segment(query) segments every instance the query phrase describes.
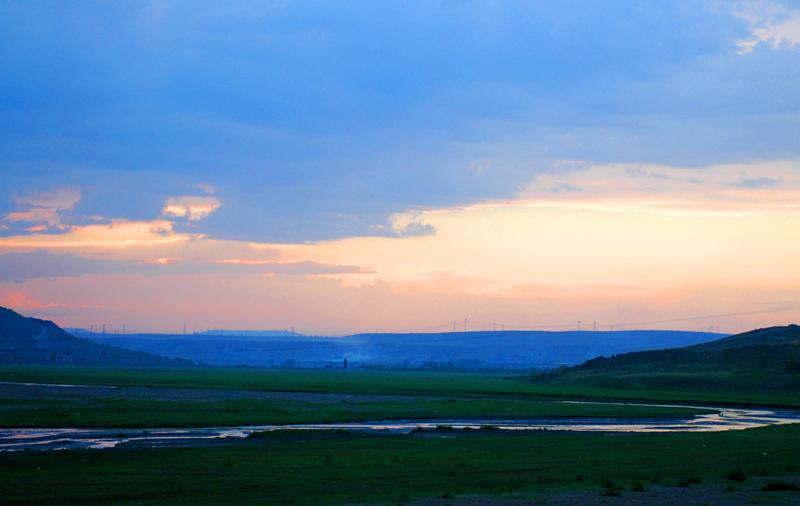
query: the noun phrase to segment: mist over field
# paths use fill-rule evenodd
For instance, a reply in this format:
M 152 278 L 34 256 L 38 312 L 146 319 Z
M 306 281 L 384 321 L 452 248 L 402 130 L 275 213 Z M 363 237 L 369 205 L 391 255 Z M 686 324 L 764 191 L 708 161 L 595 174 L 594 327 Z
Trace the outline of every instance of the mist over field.
M 549 369 L 565 365 L 576 365 L 593 358 L 634 351 L 680 347 L 710 341 L 724 336 L 706 332 L 644 331 L 591 332 L 587 331 L 556 332 L 512 331 L 457 332 L 426 334 L 367 334 L 339 337 L 287 336 L 237 336 L 235 331 L 203 335 L 146 335 L 116 336 L 90 335 L 73 331 L 96 342 L 214 365 L 238 365 L 272 367 L 342 367 L 345 359 L 351 366 L 388 366 L 402 369 L 435 363 L 437 367 L 471 371 L 489 370 L 493 367 L 522 369 L 537 368 Z

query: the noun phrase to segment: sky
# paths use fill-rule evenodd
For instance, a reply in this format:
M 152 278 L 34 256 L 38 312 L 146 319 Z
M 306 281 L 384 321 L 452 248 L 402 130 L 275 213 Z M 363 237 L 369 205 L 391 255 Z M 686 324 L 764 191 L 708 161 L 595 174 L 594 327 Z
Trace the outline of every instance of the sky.
M 213 329 L 291 329 L 308 334 L 513 329 L 700 329 L 731 333 L 800 321 L 800 1 L 651 0 L 477 1 L 462 0 L 386 1 L 9 1 L 0 2 L 0 306 L 66 326 L 124 332 L 180 333 Z

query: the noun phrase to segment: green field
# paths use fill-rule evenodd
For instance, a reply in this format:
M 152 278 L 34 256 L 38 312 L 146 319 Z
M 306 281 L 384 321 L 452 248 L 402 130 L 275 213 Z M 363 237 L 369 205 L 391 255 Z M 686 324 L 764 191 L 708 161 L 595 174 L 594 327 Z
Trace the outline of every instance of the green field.
M 0 499 L 3 504 L 132 504 L 143 505 L 176 504 L 330 504 L 369 501 L 403 501 L 416 496 L 450 497 L 465 494 L 506 495 L 585 488 L 599 495 L 612 486 L 634 495 L 633 489 L 658 483 L 675 486 L 691 483 L 716 481 L 724 483 L 729 475 L 782 475 L 800 470 L 796 449 L 800 444 L 800 429 L 792 425 L 745 431 L 705 434 L 634 435 L 610 437 L 567 434 L 542 434 L 522 436 L 482 435 L 449 438 L 417 437 L 378 438 L 297 443 L 264 443 L 226 447 L 124 451 L 78 451 L 0 455 L 0 481 L 11 484 Z
M 117 399 L 99 400 L 77 396 L 64 399 L 44 399 L 28 402 L 0 399 L 0 427 L 102 427 L 125 428 L 182 427 L 210 427 L 248 425 L 292 424 L 411 419 L 428 419 L 457 417 L 470 418 L 503 416 L 552 417 L 644 417 L 706 413 L 714 410 L 640 406 L 629 406 L 600 403 L 571 405 L 555 401 L 541 401 L 498 399 L 472 399 L 412 396 L 405 400 L 343 400 L 338 402 L 306 400 L 259 400 L 247 399 L 211 402 L 185 401 L 158 401 Z
M 495 431 L 430 431 L 412 435 L 372 437 L 327 430 L 303 439 L 291 431 L 279 437 L 251 438 L 232 445 L 165 449 L 74 450 L 57 452 L 0 453 L 0 483 L 15 484 L 4 489 L 0 504 L 342 504 L 363 502 L 406 503 L 417 497 L 445 497 L 453 504 L 471 494 L 524 498 L 534 493 L 582 490 L 594 497 L 636 494 L 657 484 L 678 487 L 715 483 L 737 489 L 754 482 L 756 476 L 799 476 L 800 424 L 718 433 L 628 434 L 606 435 L 537 431 L 513 434 Z M 13 397 L 14 385 L 2 386 L 8 394 L 0 402 L 0 426 L 166 427 L 173 426 L 234 425 L 463 416 L 653 416 L 688 412 L 687 408 L 621 406 L 605 402 L 578 404 L 557 402 L 561 399 L 644 399 L 692 402 L 798 405 L 792 393 L 662 391 L 581 388 L 531 382 L 524 378 L 499 375 L 219 369 L 152 371 L 115 369 L 7 367 L 0 369 L 0 381 L 127 386 L 137 387 L 135 396 L 122 397 L 126 389 L 105 389 L 102 397 L 55 389 L 60 393 Z M 761 497 L 768 503 L 775 498 L 800 499 L 794 490 Z M 172 400 L 162 400 L 163 387 L 185 388 Z M 256 391 L 250 399 L 239 390 Z
M 742 404 L 800 407 L 800 396 L 794 391 L 782 391 L 739 389 L 688 388 L 656 389 L 641 385 L 601 386 L 566 384 L 542 381 L 530 381 L 527 377 L 496 374 L 470 374 L 366 371 L 362 372 L 311 370 L 195 368 L 191 369 L 150 370 L 144 369 L 17 366 L 0 366 L 0 381 L 155 387 L 205 389 L 236 389 L 262 391 L 312 392 L 341 394 L 422 395 L 501 396 L 508 398 L 561 399 L 643 400 L 666 402 Z
M 573 404 L 562 403 L 551 396 L 534 395 L 530 392 L 531 386 L 520 379 L 488 375 L 405 373 L 348 373 L 325 371 L 280 371 L 228 370 L 162 371 L 78 369 L 38 370 L 35 378 L 26 375 L 31 369 L 5 370 L 4 380 L 32 380 L 44 383 L 79 384 L 100 384 L 122 386 L 147 385 L 132 397 L 123 395 L 123 389 L 103 390 L 104 396 L 93 396 L 90 389 L 56 389 L 58 393 L 47 396 L 36 394 L 29 398 L 0 398 L 0 427 L 103 427 L 126 428 L 186 427 L 348 422 L 373 420 L 499 417 L 646 417 L 704 413 L 710 410 L 681 407 L 623 405 L 605 402 Z M 192 387 L 166 400 L 155 395 L 165 386 Z M 243 398 L 226 398 L 225 393 L 245 389 L 250 393 Z M 271 397 L 257 394 L 271 391 L 295 394 Z M 200 387 L 224 390 L 212 396 Z

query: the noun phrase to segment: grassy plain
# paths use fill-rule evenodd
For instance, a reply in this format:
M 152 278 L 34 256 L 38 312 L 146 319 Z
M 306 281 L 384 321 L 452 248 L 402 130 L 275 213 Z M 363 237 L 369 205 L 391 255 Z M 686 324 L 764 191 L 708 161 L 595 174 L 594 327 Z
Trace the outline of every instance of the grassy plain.
M 116 385 L 112 388 L 51 388 L 0 384 L 0 427 L 103 427 L 126 428 L 181 427 L 323 423 L 375 420 L 504 417 L 643 417 L 704 413 L 709 410 L 682 407 L 625 405 L 605 402 L 569 404 L 519 391 L 519 385 L 526 386 L 522 379 L 483 375 L 407 373 L 355 373 L 324 371 L 269 371 L 247 370 L 155 371 L 104 369 L 39 369 L 21 368 L 3 378 L 47 383 Z M 185 388 L 159 388 L 167 385 Z M 33 371 L 36 376 L 24 374 Z
M 665 402 L 744 404 L 800 407 L 800 397 L 793 391 L 754 390 L 745 388 L 654 388 L 642 383 L 599 386 L 580 384 L 562 384 L 544 381 L 531 381 L 524 377 L 498 374 L 470 374 L 366 371 L 362 372 L 311 370 L 196 368 L 159 370 L 111 368 L 70 367 L 0 366 L 0 381 L 153 387 L 174 388 L 333 393 L 342 394 L 495 396 L 510 398 L 562 399 L 644 400 Z
M 14 483 L 0 495 L 0 504 L 113 504 L 130 505 L 181 504 L 335 504 L 365 502 L 405 502 L 420 496 L 451 498 L 463 494 L 512 495 L 521 497 L 536 492 L 582 489 L 594 494 L 634 494 L 656 483 L 677 486 L 715 482 L 738 485 L 752 475 L 797 475 L 800 470 L 800 426 L 792 425 L 718 433 L 636 434 L 619 435 L 573 434 L 548 431 L 514 434 L 489 431 L 437 431 L 403 436 L 373 437 L 339 436 L 303 442 L 278 438 L 254 438 L 237 445 L 207 447 L 0 453 L 0 483 Z M 664 401 L 798 405 L 797 395 L 726 391 L 667 391 L 559 386 L 497 375 L 212 369 L 150 371 L 117 369 L 0 367 L 0 381 L 141 387 L 135 397 L 117 397 L 114 389 L 104 398 L 89 398 L 76 393 L 41 396 L 37 399 L 6 397 L 0 406 L 0 424 L 140 427 L 194 425 L 235 425 L 450 416 L 524 415 L 533 416 L 647 416 L 676 413 L 669 408 L 638 408 L 608 404 L 563 404 L 558 399 L 644 399 Z M 158 400 L 159 387 L 223 390 L 212 396 L 201 390 L 193 399 Z M 232 394 L 243 389 L 263 393 L 242 399 Z
M 598 496 L 609 491 L 631 495 L 656 483 L 679 487 L 702 482 L 738 483 L 750 475 L 784 475 L 800 469 L 796 448 L 800 445 L 800 430 L 795 426 L 782 426 L 744 431 L 698 434 L 647 434 L 616 436 L 565 434 L 501 435 L 497 434 L 454 437 L 397 437 L 290 443 L 262 442 L 248 445 L 175 449 L 45 452 L 0 455 L 0 481 L 15 484 L 5 489 L 1 504 L 114 504 L 127 505 L 194 504 L 331 504 L 390 501 L 403 502 L 418 496 L 452 497 L 464 494 L 523 495 L 536 492 L 587 489 Z M 725 481 L 732 475 L 737 481 Z
M 412 396 L 405 399 L 364 399 L 335 401 L 327 400 L 274 400 L 244 399 L 208 402 L 198 401 L 159 401 L 135 399 L 96 399 L 89 397 L 76 396 L 63 399 L 42 399 L 22 404 L 16 400 L 0 400 L 0 427 L 106 427 L 117 428 L 194 427 L 319 423 L 380 420 L 499 417 L 646 417 L 704 413 L 710 410 L 680 408 L 614 405 L 605 403 L 571 405 L 553 401 L 541 401 L 498 399 L 470 399 Z

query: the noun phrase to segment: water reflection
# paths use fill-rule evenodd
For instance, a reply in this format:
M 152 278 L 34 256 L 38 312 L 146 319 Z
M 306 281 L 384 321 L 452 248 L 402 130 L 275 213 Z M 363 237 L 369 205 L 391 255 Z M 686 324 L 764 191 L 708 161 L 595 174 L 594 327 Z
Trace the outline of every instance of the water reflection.
M 488 426 L 501 430 L 514 431 L 541 430 L 595 432 L 603 433 L 704 432 L 735 430 L 800 422 L 800 412 L 757 409 L 723 408 L 703 408 L 717 409 L 719 413 L 680 417 L 644 418 L 576 418 L 476 419 L 452 419 L 389 421 L 330 424 L 276 425 L 187 429 L 91 429 L 69 428 L 41 429 L 0 429 L 0 451 L 84 449 L 102 449 L 118 447 L 169 447 L 224 443 L 226 438 L 240 441 L 252 432 L 261 431 L 332 429 L 343 429 L 348 431 L 393 434 L 401 434 L 419 430 L 432 431 L 443 425 L 454 429 L 477 429 Z

